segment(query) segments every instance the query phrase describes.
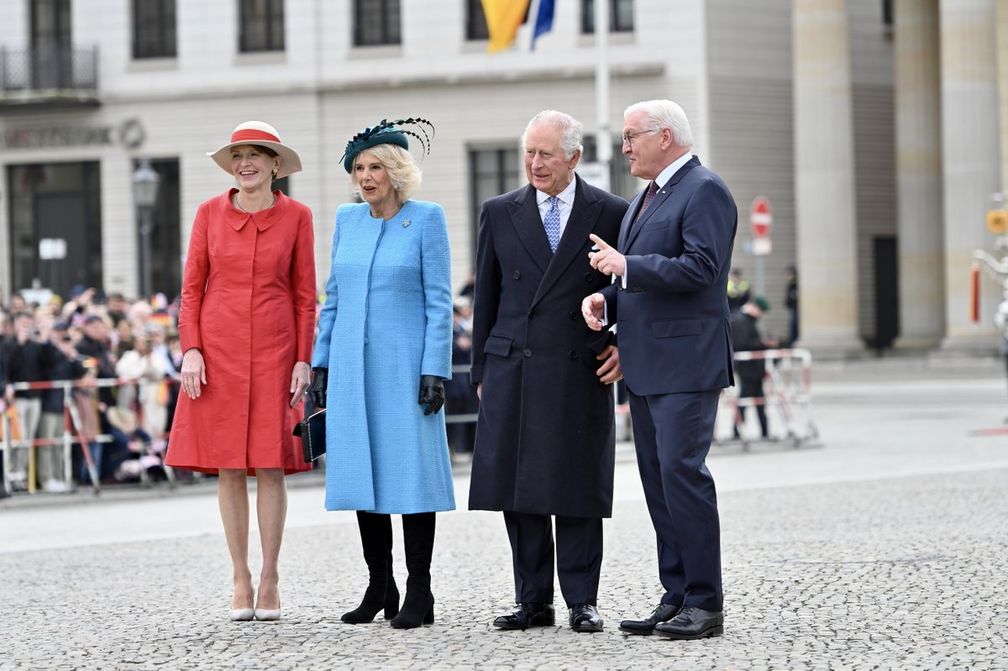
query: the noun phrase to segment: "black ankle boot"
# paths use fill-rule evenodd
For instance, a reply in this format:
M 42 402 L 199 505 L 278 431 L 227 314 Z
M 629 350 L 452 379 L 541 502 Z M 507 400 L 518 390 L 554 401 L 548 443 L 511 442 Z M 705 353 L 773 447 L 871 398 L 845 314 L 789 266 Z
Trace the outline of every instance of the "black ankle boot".
M 434 599 L 430 587 L 430 569 L 433 547 L 435 527 L 435 513 L 420 513 L 403 516 L 404 539 L 406 562 L 409 574 L 407 582 L 407 589 L 402 608 L 397 616 L 390 623 L 393 628 L 406 629 L 434 623 Z
M 399 611 L 399 593 L 393 577 L 391 552 L 392 544 L 391 521 L 389 515 L 358 512 L 358 522 L 362 543 L 364 557 L 369 570 L 369 583 L 360 605 L 355 609 L 343 614 L 340 620 L 352 624 L 371 622 L 380 610 L 384 610 L 384 619 L 392 619 Z

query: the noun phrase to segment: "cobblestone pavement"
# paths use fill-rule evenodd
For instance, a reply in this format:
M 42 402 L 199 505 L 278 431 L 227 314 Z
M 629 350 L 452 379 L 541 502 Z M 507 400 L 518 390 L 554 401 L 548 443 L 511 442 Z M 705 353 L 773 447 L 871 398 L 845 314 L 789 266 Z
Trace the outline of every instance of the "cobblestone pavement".
M 412 631 L 392 631 L 385 622 L 354 626 L 341 624 L 339 615 L 356 604 L 366 582 L 353 515 L 320 512 L 321 493 L 316 480 L 291 488 L 290 519 L 282 557 L 284 619 L 277 623 L 232 623 L 226 620 L 231 576 L 211 488 L 203 487 L 167 497 L 111 497 L 97 504 L 79 497 L 61 505 L 8 505 L 0 510 L 0 574 L 4 581 L 0 627 L 0 669 L 466 668 L 682 669 L 1008 669 L 1008 498 L 1008 437 L 975 433 L 1002 424 L 1007 407 L 1004 380 L 990 367 L 977 373 L 892 375 L 860 370 L 848 380 L 825 376 L 816 409 L 824 447 L 798 450 L 768 444 L 745 454 L 731 447 L 718 448 L 709 461 L 720 487 L 726 614 L 725 637 L 691 642 L 625 637 L 616 628 L 621 617 L 648 613 L 658 594 L 653 536 L 632 461 L 624 451 L 617 469 L 617 500 L 606 528 L 606 553 L 599 603 L 607 628 L 600 634 L 575 634 L 564 626 L 519 632 L 496 632 L 488 622 L 509 607 L 512 588 L 506 536 L 498 514 L 461 511 L 440 515 L 434 566 L 435 625 Z M 400 530 L 396 528 L 397 578 L 405 583 Z M 459 501 L 465 502 L 465 474 L 457 478 Z

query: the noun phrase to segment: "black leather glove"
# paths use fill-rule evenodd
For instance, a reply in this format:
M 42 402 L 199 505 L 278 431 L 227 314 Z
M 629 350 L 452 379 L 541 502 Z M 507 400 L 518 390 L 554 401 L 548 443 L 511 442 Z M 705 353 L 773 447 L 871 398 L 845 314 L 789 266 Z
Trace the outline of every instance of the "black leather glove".
M 444 378 L 430 375 L 421 375 L 419 398 L 419 404 L 424 406 L 424 415 L 430 415 L 436 413 L 444 406 L 445 396 Z
M 312 380 L 308 388 L 308 393 L 312 401 L 314 407 L 321 409 L 326 407 L 326 397 L 328 369 L 324 367 L 312 368 Z

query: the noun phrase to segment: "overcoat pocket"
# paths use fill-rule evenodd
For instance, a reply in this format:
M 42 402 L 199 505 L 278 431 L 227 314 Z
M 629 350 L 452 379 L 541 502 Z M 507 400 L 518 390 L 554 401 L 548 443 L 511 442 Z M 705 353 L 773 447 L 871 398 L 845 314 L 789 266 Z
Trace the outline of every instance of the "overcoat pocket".
M 514 338 L 500 335 L 489 335 L 484 344 L 484 353 L 504 357 L 508 356 Z
M 697 335 L 701 333 L 701 320 L 696 319 L 692 320 L 673 320 L 654 322 L 652 325 L 652 335 L 657 338 L 663 338 L 678 337 L 692 335 Z

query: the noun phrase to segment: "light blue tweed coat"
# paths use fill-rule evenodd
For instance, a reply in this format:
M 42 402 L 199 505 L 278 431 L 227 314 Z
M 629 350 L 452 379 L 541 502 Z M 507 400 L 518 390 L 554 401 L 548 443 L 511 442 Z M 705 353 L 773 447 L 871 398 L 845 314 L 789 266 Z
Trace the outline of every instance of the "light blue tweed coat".
M 427 417 L 418 401 L 421 374 L 450 378 L 452 326 L 450 258 L 444 210 L 436 203 L 408 200 L 392 220 L 372 219 L 367 203 L 342 205 L 337 212 L 330 274 L 311 365 L 328 367 L 327 412 L 326 509 L 400 514 L 452 510 L 455 504 L 443 409 Z

